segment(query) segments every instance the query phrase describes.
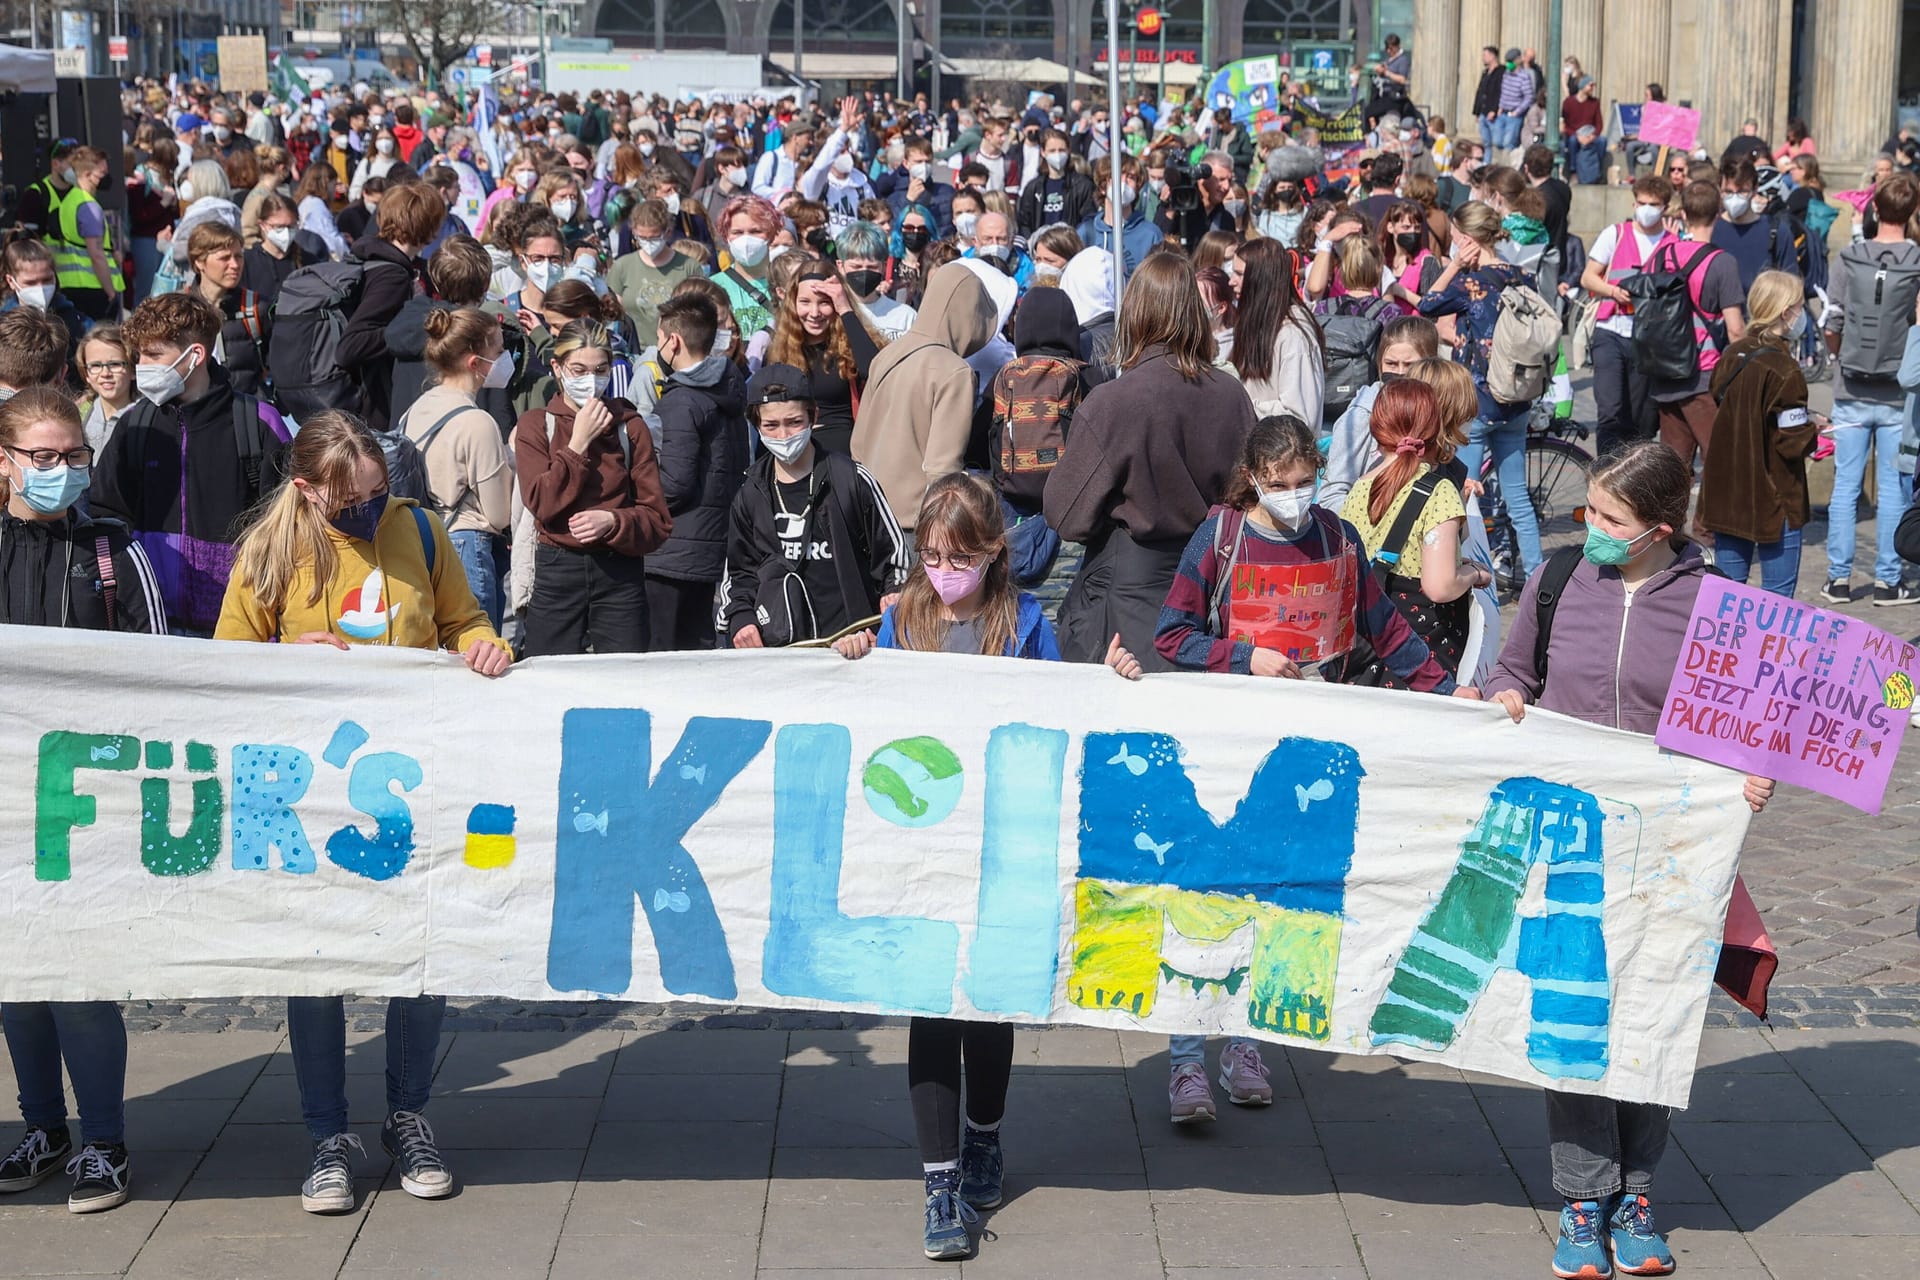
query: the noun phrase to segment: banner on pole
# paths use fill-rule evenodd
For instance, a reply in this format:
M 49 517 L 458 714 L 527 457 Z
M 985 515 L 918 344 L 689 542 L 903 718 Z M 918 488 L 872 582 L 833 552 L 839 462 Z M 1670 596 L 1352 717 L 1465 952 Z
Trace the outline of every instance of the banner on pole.
M 14 924 L 0 936 L 0 1000 L 362 993 L 693 1001 L 1253 1036 L 1303 1048 L 1406 1056 L 1619 1099 L 1685 1105 L 1747 812 L 1736 772 L 1658 749 L 1651 740 L 1535 712 L 1517 726 L 1493 708 L 1432 696 L 1224 676 L 1158 676 L 1130 685 L 1101 668 L 937 655 L 770 652 L 541 660 L 487 683 L 446 657 L 411 651 L 266 646 L 0 628 L 18 698 L 0 731 L 0 890 Z

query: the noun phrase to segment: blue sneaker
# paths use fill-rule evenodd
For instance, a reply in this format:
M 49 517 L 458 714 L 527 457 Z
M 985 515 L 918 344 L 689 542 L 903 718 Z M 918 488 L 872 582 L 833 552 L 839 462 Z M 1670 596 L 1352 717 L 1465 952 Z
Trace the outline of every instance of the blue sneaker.
M 935 1260 L 961 1260 L 970 1256 L 972 1248 L 969 1226 L 978 1221 L 978 1214 L 959 1195 L 960 1176 L 958 1170 L 942 1170 L 926 1174 L 927 1200 L 925 1214 L 924 1252 L 926 1257 Z
M 1563 1280 L 1605 1280 L 1613 1274 L 1606 1244 L 1599 1231 L 1603 1212 L 1599 1202 L 1588 1200 L 1570 1201 L 1563 1206 L 1559 1238 L 1553 1259 L 1553 1272 Z
M 1657 1231 L 1649 1200 L 1644 1194 L 1629 1194 L 1622 1197 L 1610 1220 L 1610 1232 L 1617 1268 L 1622 1274 L 1637 1276 L 1663 1276 L 1674 1272 L 1675 1261 L 1665 1238 Z
M 998 1130 L 988 1131 L 976 1130 L 969 1125 L 966 1129 L 960 1160 L 960 1195 L 963 1201 L 976 1209 L 991 1209 L 1000 1205 L 1003 1198 L 1003 1157 Z

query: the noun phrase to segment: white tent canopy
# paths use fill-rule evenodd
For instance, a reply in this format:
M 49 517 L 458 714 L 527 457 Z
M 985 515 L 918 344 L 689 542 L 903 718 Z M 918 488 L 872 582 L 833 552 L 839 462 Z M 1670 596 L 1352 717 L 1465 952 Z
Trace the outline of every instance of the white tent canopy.
M 56 91 L 55 60 L 52 50 L 36 50 L 0 43 L 0 91 L 52 94 Z

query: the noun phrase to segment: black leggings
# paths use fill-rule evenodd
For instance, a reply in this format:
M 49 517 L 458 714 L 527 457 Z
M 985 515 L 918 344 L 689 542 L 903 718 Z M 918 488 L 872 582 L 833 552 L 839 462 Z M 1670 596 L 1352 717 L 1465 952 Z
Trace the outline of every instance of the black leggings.
M 960 1153 L 960 1103 L 963 1055 L 965 1064 L 968 1121 L 983 1125 L 997 1124 L 1003 1116 L 1010 1078 L 1014 1041 L 1014 1025 L 918 1017 L 911 1019 L 908 1054 L 910 1095 L 923 1164 L 941 1164 L 957 1161 Z

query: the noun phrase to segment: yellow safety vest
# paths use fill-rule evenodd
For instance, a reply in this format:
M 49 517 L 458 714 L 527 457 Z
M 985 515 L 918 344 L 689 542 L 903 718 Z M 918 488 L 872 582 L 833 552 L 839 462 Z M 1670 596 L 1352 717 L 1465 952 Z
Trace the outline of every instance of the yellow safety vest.
M 99 280 L 78 225 L 78 213 L 85 204 L 99 204 L 94 196 L 76 184 L 57 205 L 52 248 L 58 287 L 64 291 L 79 289 L 105 290 L 106 286 Z M 115 252 L 110 225 L 104 224 L 102 250 L 109 266 L 113 291 L 119 293 L 125 289 L 121 268 Z

